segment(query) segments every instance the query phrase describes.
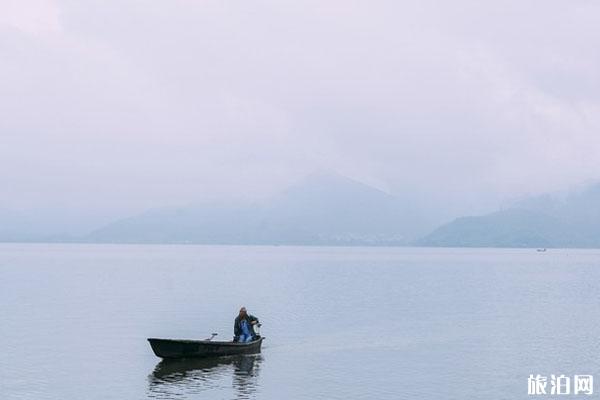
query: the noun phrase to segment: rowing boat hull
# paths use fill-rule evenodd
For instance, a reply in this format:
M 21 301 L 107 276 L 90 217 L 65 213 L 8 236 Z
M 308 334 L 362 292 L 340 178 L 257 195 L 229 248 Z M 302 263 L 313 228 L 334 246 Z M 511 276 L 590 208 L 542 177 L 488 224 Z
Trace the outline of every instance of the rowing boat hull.
M 261 349 L 261 345 L 264 338 L 260 338 L 248 343 L 243 343 L 201 340 L 183 340 L 167 339 L 149 338 L 148 340 L 156 356 L 165 359 L 188 358 L 201 358 L 216 357 L 243 354 L 251 354 L 260 353 Z

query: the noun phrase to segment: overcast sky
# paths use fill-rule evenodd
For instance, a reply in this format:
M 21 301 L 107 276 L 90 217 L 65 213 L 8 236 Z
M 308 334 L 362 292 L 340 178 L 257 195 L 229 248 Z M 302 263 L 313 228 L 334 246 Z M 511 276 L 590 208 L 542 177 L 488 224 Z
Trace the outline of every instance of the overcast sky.
M 272 0 L 216 1 L 0 0 L 0 208 L 68 207 L 124 213 L 145 208 L 215 199 L 265 196 L 316 170 L 331 170 L 377 186 L 396 195 L 420 199 L 425 204 L 447 203 L 448 207 L 476 211 L 492 208 L 511 198 L 564 187 L 600 177 L 600 3 L 592 0 L 488 1 L 475 0 L 435 1 Z

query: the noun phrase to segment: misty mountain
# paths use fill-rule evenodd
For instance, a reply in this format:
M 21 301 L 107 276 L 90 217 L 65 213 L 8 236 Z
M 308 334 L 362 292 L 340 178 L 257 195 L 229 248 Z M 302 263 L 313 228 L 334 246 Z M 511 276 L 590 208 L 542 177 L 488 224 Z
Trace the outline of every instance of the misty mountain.
M 525 199 L 517 202 L 507 209 L 481 216 L 462 217 L 440 227 L 415 243 L 424 246 L 478 247 L 600 247 L 600 184 L 591 184 L 574 192 L 546 194 Z
M 52 214 L 48 213 L 43 210 L 35 210 L 26 212 L 2 208 L 0 211 L 0 242 L 39 242 L 72 241 L 73 238 L 69 229 L 73 226 L 65 222 L 64 215 Z
M 316 245 L 404 245 L 425 233 L 426 226 L 412 207 L 400 199 L 368 185 L 334 174 L 314 174 L 261 204 L 203 204 L 177 208 L 155 209 L 136 216 L 117 221 L 93 232 L 84 239 L 88 241 L 120 243 L 194 243 L 217 244 L 293 244 Z
M 32 231 L 30 222 L 24 214 L 18 212 L 6 209 L 0 209 L 0 241 L 6 242 L 15 241 L 28 241 L 32 236 Z
M 73 242 L 78 241 L 91 230 L 116 218 L 98 211 L 92 212 L 70 207 L 55 207 L 38 208 L 23 210 L 18 210 L 6 208 L 0 208 L 0 242 Z

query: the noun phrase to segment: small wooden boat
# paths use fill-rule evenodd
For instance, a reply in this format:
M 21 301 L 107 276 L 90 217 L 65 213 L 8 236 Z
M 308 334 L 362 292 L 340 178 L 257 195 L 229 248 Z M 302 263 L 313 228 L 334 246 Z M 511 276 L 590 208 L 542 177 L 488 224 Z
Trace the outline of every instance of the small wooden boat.
M 251 354 L 260 353 L 263 336 L 257 339 L 247 343 L 205 340 L 185 340 L 167 339 L 149 338 L 148 340 L 156 356 L 164 359 L 187 358 L 199 358 L 216 357 L 243 354 Z

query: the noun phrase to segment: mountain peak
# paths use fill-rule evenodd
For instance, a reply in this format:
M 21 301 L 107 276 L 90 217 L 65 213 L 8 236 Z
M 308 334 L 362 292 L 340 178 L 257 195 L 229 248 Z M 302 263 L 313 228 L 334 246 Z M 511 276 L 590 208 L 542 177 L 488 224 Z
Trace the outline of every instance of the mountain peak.
M 325 170 L 313 172 L 283 191 L 282 196 L 295 196 L 326 197 L 333 196 L 337 198 L 351 196 L 363 196 L 368 193 L 370 195 L 390 198 L 394 198 L 392 195 L 378 188 L 338 173 L 334 171 Z
M 255 207 L 216 207 L 196 206 L 185 208 L 177 212 L 150 213 L 117 222 L 93 233 L 89 239 L 99 241 L 142 242 L 178 242 L 234 244 L 271 244 L 392 245 L 405 244 L 411 239 L 410 235 L 422 225 L 411 211 L 398 199 L 378 189 L 336 173 L 319 171 L 306 177 L 280 194 Z

